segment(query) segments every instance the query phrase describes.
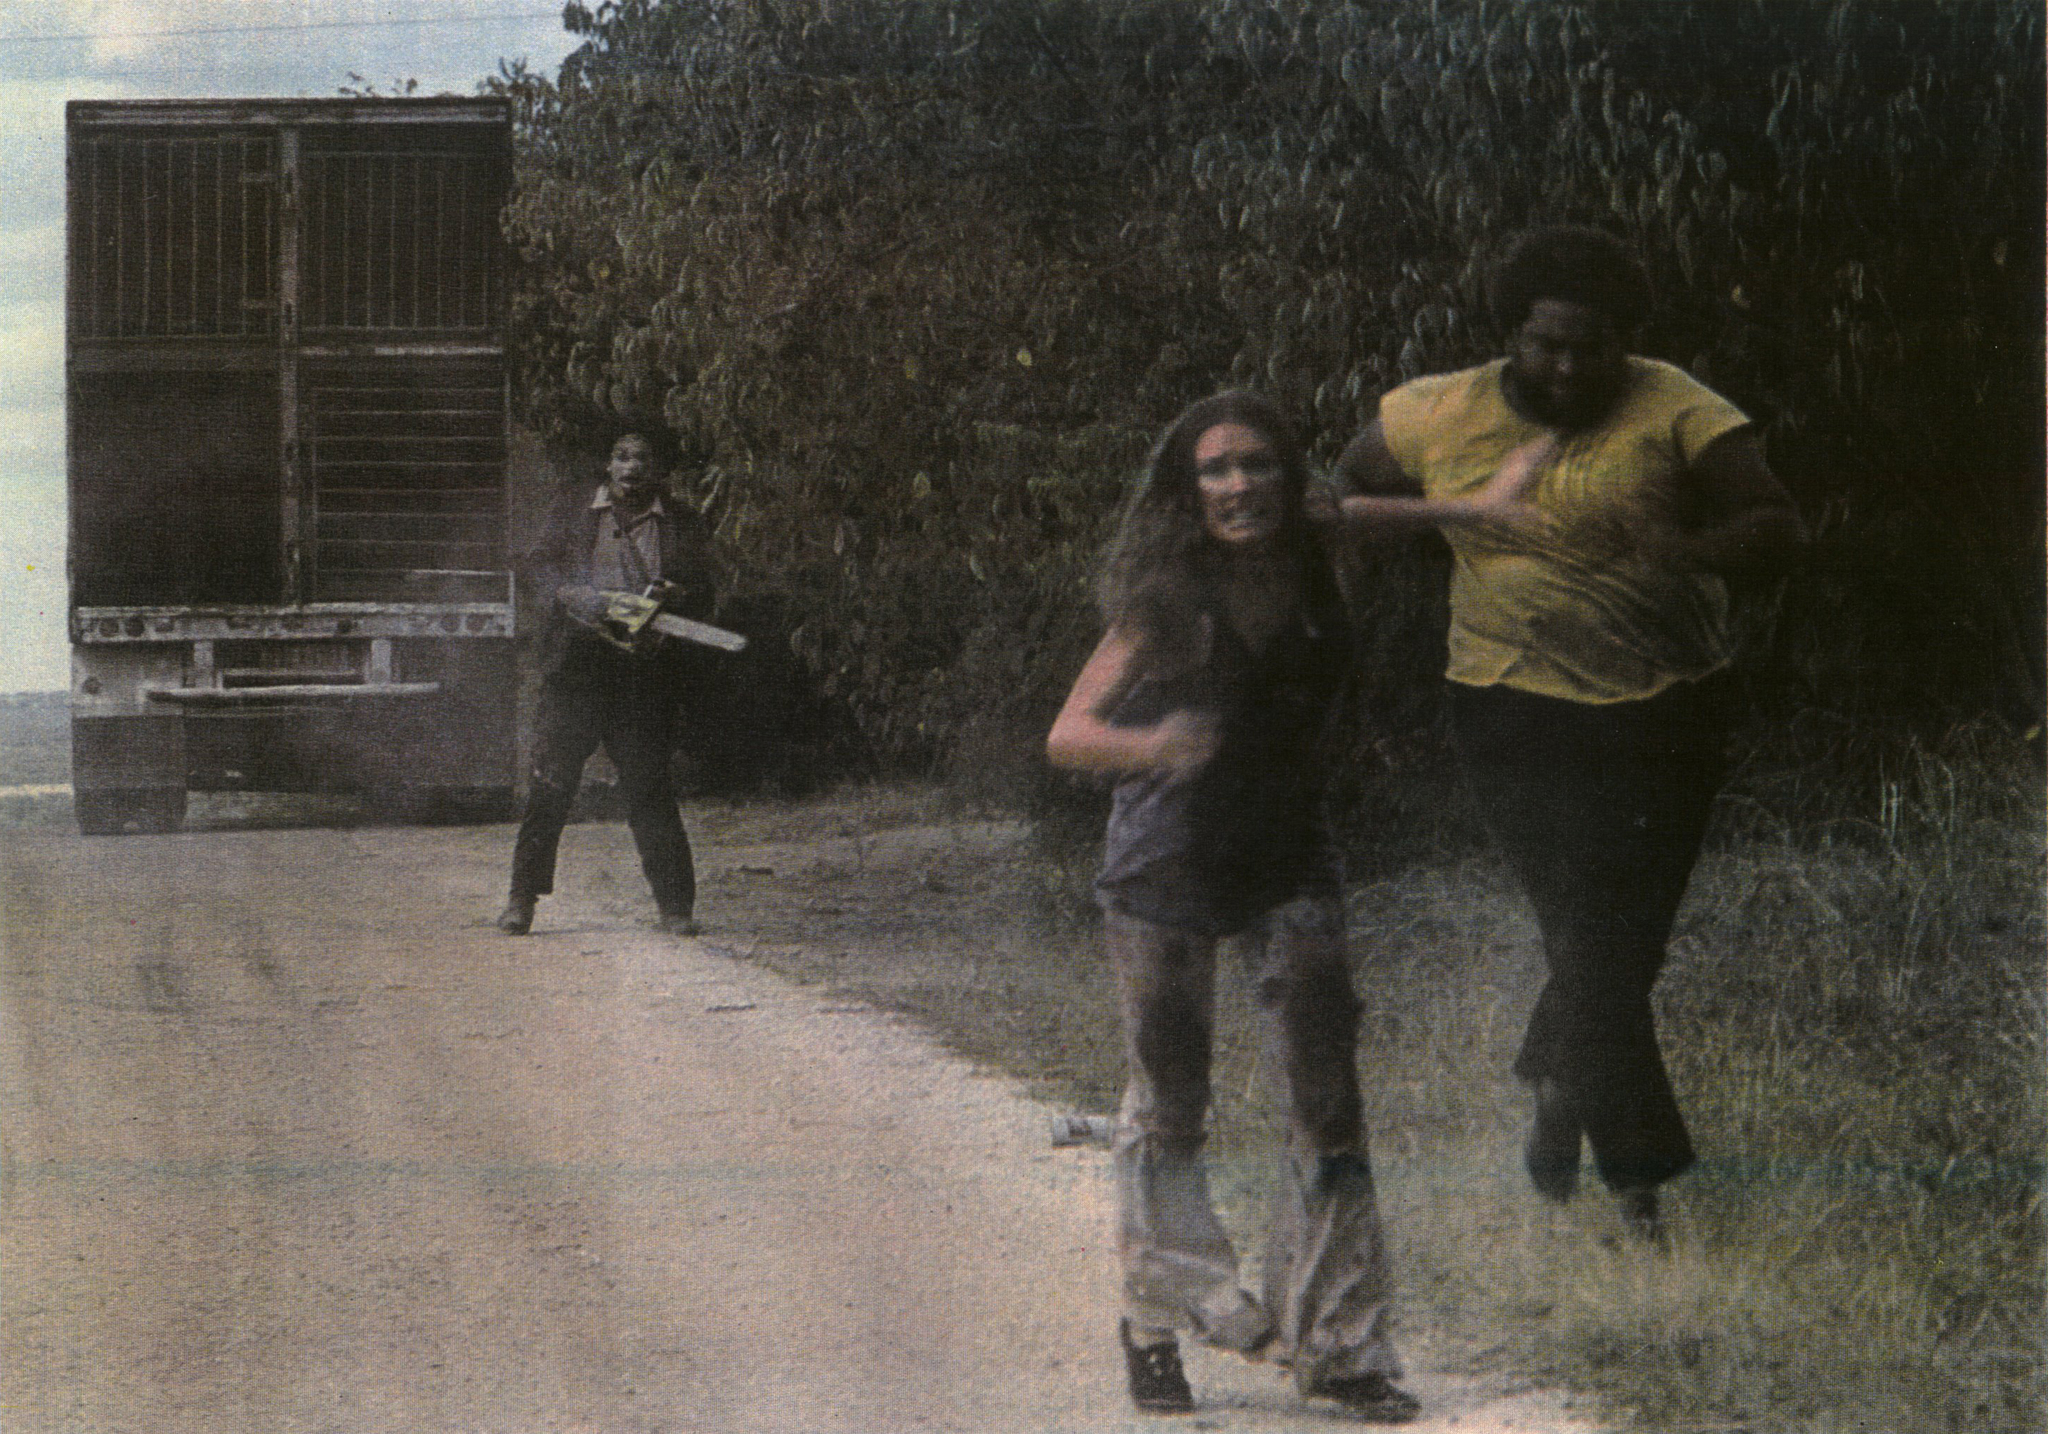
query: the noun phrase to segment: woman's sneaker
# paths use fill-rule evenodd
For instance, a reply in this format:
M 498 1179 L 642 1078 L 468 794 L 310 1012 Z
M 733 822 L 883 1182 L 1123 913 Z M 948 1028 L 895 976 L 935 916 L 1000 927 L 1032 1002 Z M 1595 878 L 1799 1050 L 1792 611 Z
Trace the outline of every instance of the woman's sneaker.
M 1130 1320 L 1126 1318 L 1119 1323 L 1119 1337 L 1125 1357 L 1130 1395 L 1137 1408 L 1152 1413 L 1191 1413 L 1195 1406 L 1181 1362 L 1177 1342 L 1171 1339 L 1161 1343 L 1140 1347 L 1133 1343 L 1130 1333 Z
M 1375 1423 L 1406 1423 L 1416 1418 L 1421 1408 L 1418 1399 L 1399 1388 L 1384 1374 L 1370 1373 L 1362 1375 L 1326 1380 L 1313 1391 L 1318 1396 L 1335 1400 L 1357 1419 Z

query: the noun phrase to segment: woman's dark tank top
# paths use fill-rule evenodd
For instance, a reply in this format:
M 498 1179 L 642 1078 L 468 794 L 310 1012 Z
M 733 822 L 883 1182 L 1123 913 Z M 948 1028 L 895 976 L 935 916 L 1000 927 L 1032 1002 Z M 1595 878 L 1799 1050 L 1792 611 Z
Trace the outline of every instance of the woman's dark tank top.
M 1164 926 L 1218 936 L 1240 931 L 1268 910 L 1304 895 L 1335 895 L 1340 887 L 1339 865 L 1320 816 L 1322 788 L 1315 750 L 1347 671 L 1349 656 L 1340 614 L 1333 613 L 1319 624 L 1300 613 L 1255 655 L 1220 614 L 1201 617 L 1208 660 L 1181 674 L 1140 676 L 1113 706 L 1106 719 L 1114 727 L 1148 726 L 1177 710 L 1206 715 L 1218 722 L 1222 739 L 1212 760 L 1187 777 L 1139 774 L 1117 784 L 1095 893 L 1105 908 Z

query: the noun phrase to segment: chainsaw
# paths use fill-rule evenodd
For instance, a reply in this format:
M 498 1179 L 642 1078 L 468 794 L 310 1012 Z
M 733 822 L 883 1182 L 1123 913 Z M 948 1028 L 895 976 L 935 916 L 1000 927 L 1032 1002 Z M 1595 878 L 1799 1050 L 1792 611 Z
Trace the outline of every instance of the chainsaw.
M 599 592 L 605 607 L 592 629 L 609 643 L 628 652 L 643 654 L 665 637 L 736 653 L 748 646 L 745 636 L 713 625 L 661 611 L 659 600 L 651 590 L 644 594 L 608 590 Z

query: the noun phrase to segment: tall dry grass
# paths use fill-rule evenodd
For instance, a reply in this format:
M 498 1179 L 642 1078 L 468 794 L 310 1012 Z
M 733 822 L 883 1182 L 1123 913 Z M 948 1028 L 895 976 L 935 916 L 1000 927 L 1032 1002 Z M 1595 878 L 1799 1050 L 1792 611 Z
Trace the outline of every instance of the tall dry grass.
M 2034 1429 L 2043 1422 L 2041 1181 L 2044 1144 L 2042 835 L 2039 769 L 2016 738 L 1984 725 L 1900 746 L 1872 818 L 1765 830 L 1733 800 L 1722 824 L 1739 830 L 1702 858 L 1682 913 L 1660 999 L 1660 1025 L 1703 1161 L 1670 1191 L 1670 1249 L 1660 1255 L 1627 1242 L 1589 1167 L 1571 1207 L 1548 1207 L 1528 1190 L 1517 1163 L 1527 1104 L 1506 1069 L 1541 971 L 1535 931 L 1517 892 L 1490 857 L 1416 869 L 1358 890 L 1351 915 L 1368 1015 L 1362 1046 L 1376 1149 L 1408 1306 L 1428 1323 L 1468 1335 L 1470 1359 L 1600 1390 L 1651 1428 L 1894 1431 Z M 1225 1003 L 1218 1115 L 1225 1180 L 1239 1219 L 1255 1215 L 1256 1144 L 1277 1134 L 1242 995 Z

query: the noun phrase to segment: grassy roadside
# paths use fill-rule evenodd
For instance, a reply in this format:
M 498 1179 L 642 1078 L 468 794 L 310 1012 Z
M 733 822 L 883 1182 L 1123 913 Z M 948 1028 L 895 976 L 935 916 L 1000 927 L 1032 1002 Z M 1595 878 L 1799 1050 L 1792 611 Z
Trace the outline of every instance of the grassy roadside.
M 2021 758 L 1902 790 L 1883 825 L 1739 839 L 1704 859 L 1683 912 L 1659 1012 L 1704 1163 L 1674 1189 L 1668 1254 L 1628 1246 L 1597 1184 L 1561 1210 L 1528 1193 L 1517 1164 L 1526 1106 L 1506 1067 L 1540 974 L 1533 924 L 1501 868 L 1485 857 L 1420 867 L 1352 892 L 1352 936 L 1367 1018 L 1361 1046 L 1373 1136 L 1407 1319 L 1478 1372 L 1506 1370 L 1603 1395 L 1618 1415 L 1653 1430 L 1850 1431 L 2017 1430 L 2041 1427 L 2042 843 L 2030 769 Z M 903 789 L 841 795 L 777 818 L 759 809 L 702 813 L 706 837 L 730 842 L 837 829 L 845 840 L 807 872 L 806 902 L 715 888 L 707 897 L 758 960 L 910 1014 L 960 1051 L 1081 1109 L 1111 1110 L 1121 1075 L 1108 987 L 1088 921 L 1075 910 L 1087 873 L 1057 869 L 1002 826 L 956 824 L 950 838 L 900 848 L 888 833 L 944 815 L 944 793 Z M 1243 984 L 1233 973 L 1219 995 L 1216 1162 L 1225 1215 L 1250 1241 L 1261 1211 L 1262 1156 L 1279 1130 Z

